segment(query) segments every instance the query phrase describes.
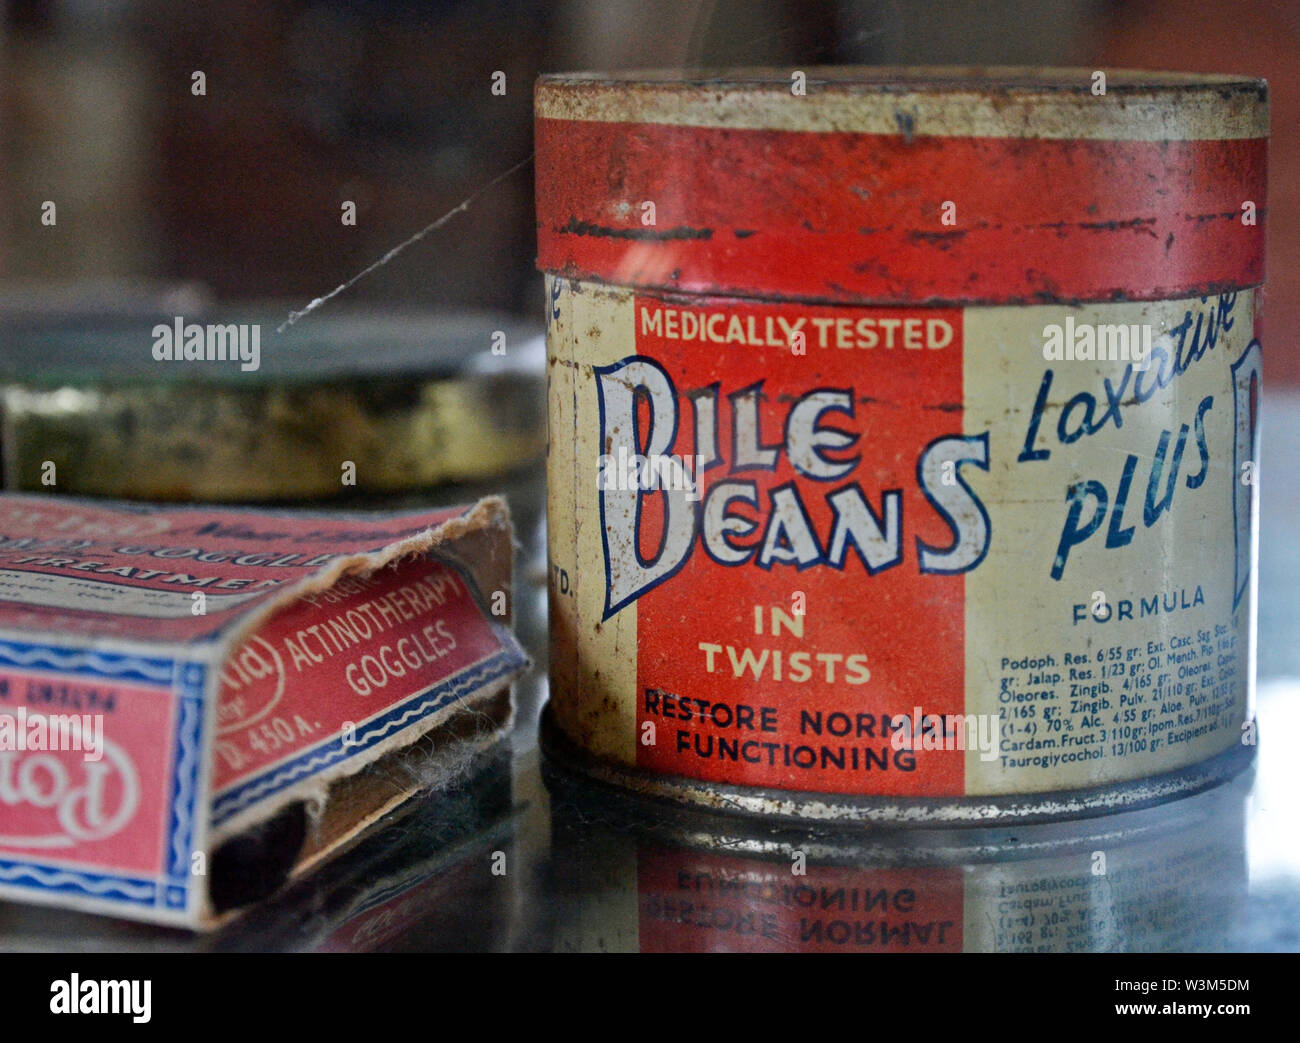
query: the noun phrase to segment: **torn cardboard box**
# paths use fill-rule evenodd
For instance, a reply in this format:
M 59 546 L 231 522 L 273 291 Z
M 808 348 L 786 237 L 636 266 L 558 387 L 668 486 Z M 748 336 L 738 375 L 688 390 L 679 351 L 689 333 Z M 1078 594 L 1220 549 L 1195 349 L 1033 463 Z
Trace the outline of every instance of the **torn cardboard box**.
M 172 508 L 0 495 L 0 896 L 190 927 L 207 927 L 348 846 L 420 790 L 459 769 L 474 752 L 489 747 L 511 723 L 510 683 L 529 663 L 509 630 L 512 550 L 508 512 L 502 500 L 421 513 L 352 515 Z

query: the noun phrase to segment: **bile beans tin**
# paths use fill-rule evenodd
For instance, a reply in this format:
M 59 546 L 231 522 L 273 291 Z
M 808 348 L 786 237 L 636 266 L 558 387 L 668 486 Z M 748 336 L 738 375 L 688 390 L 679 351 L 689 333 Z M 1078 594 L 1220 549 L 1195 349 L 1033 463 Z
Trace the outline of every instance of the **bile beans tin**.
M 1073 817 L 1161 801 L 1218 783 L 1251 762 L 1255 739 L 1253 700 L 1258 431 L 1267 129 L 1266 84 L 1227 76 L 1074 71 L 833 69 L 542 77 L 535 92 L 539 263 L 548 284 L 551 695 L 543 736 L 552 757 L 609 783 L 682 803 L 792 819 L 950 824 Z

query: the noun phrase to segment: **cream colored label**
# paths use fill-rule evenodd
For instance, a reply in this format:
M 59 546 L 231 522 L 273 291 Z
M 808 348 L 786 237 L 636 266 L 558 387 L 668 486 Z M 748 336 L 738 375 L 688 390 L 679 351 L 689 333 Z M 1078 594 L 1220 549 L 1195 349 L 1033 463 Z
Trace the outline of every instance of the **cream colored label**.
M 1255 501 L 1250 441 L 1238 444 L 1236 423 L 1251 406 L 1249 377 L 1258 375 L 1259 349 L 1253 343 L 1253 293 L 1199 300 L 1060 309 L 1051 307 L 966 309 L 965 429 L 990 432 L 991 466 L 983 496 L 996 522 L 987 557 L 966 579 L 966 686 L 968 711 L 1002 716 L 1001 756 L 991 761 L 967 751 L 967 790 L 970 794 L 1043 791 L 1145 777 L 1194 763 L 1241 741 L 1251 677 L 1250 600 L 1253 537 L 1249 518 L 1234 518 L 1235 511 Z M 1114 362 L 1043 361 L 1044 327 L 1073 318 L 1078 341 L 1084 328 L 1122 325 L 1153 330 L 1154 353 L 1145 369 Z M 1213 327 L 1217 342 L 1200 354 L 1192 347 L 1199 329 L 1202 349 Z M 1176 328 L 1190 321 L 1179 352 Z M 1041 406 L 1037 400 L 1048 371 L 1052 375 Z
M 1251 741 L 1258 366 L 1253 292 L 1149 303 L 949 309 L 847 308 L 706 298 L 686 301 L 549 279 L 552 704 L 562 730 L 593 755 L 653 772 L 766 788 L 889 796 L 968 796 L 1066 791 L 1161 775 Z
M 593 367 L 626 356 L 633 343 L 631 310 L 623 296 L 549 277 L 547 281 L 551 310 L 548 334 L 548 392 L 550 419 L 548 458 L 548 527 L 551 559 L 550 584 L 552 690 L 569 694 L 551 701 L 561 726 L 589 748 L 627 761 L 634 757 L 637 613 L 628 611 L 602 624 L 601 609 L 605 593 L 599 509 L 591 467 L 600 455 L 599 425 L 591 422 L 599 413 Z

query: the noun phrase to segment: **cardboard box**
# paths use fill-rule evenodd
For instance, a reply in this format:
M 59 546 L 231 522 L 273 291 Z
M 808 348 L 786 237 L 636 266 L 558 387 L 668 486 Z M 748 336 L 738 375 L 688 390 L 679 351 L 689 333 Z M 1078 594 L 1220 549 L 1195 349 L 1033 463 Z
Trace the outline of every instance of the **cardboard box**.
M 168 508 L 6 494 L 0 497 L 0 896 L 189 927 L 209 927 L 347 847 L 412 795 L 459 770 L 474 752 L 490 746 L 511 724 L 510 683 L 529 663 L 509 630 L 512 552 L 508 512 L 499 498 L 439 511 L 376 515 Z

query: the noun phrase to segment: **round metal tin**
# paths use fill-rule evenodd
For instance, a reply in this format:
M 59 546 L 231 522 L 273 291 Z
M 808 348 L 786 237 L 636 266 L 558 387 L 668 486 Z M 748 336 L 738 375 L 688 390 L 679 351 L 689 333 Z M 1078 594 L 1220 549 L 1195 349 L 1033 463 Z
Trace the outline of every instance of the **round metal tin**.
M 538 459 L 544 447 L 539 335 L 515 320 L 476 314 L 346 312 L 317 316 L 277 334 L 284 309 L 249 309 L 183 317 L 134 315 L 91 322 L 25 315 L 0 322 L 0 434 L 5 488 L 157 500 L 240 501 L 324 500 L 424 491 L 441 484 L 498 481 Z M 155 345 L 176 340 L 176 356 L 195 329 L 205 352 L 210 329 L 244 331 L 244 360 L 233 347 L 224 358 L 156 358 Z
M 805 69 L 542 77 L 536 89 L 539 265 L 547 274 L 551 699 L 544 736 L 554 754 L 609 782 L 688 804 L 794 819 L 955 824 L 1086 816 L 1191 794 L 1240 770 L 1253 756 L 1255 553 L 1267 108 L 1263 81 L 1183 74 L 1038 70 Z

